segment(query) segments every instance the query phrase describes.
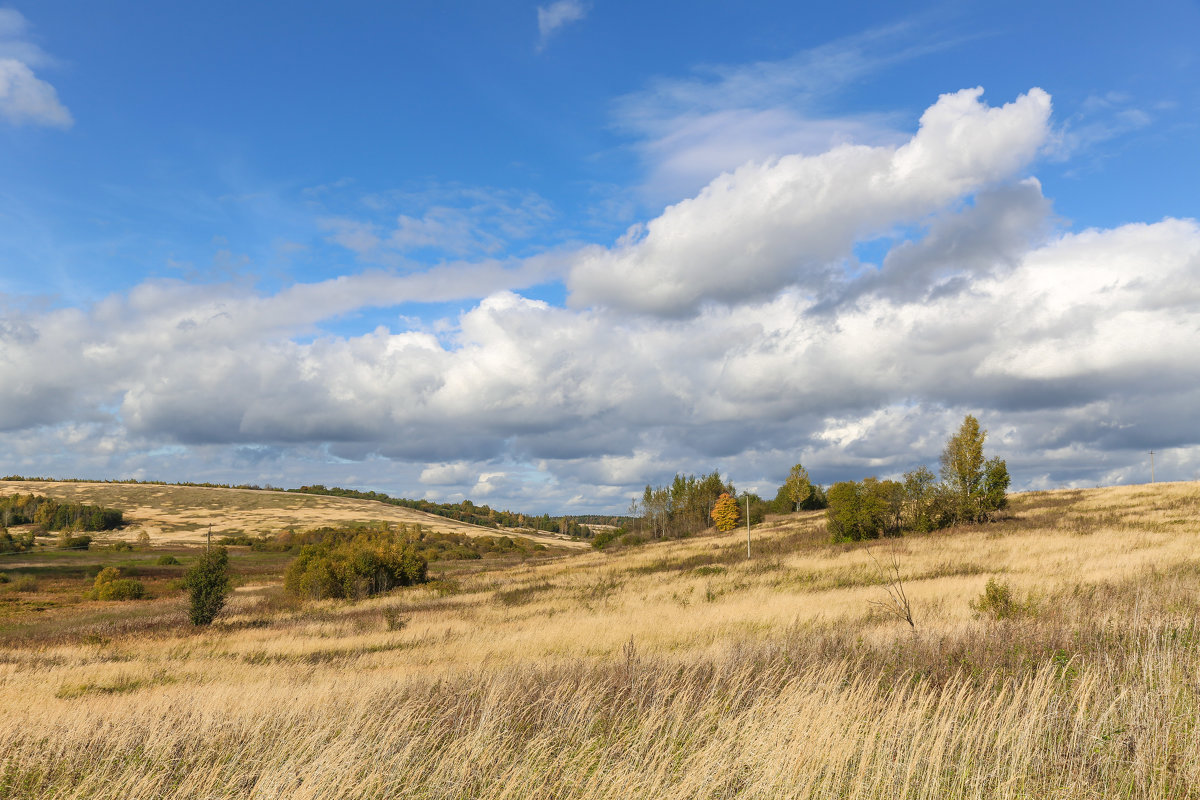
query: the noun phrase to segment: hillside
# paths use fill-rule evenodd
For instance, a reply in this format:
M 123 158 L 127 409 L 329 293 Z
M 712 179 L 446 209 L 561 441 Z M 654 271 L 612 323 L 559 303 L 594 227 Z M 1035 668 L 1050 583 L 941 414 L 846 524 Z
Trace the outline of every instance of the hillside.
M 328 525 L 376 521 L 421 525 L 433 531 L 477 535 L 515 535 L 564 547 L 587 548 L 587 544 L 532 530 L 492 529 L 386 503 L 357 499 L 261 490 L 142 484 L 24 481 L 0 481 L 0 494 L 32 493 L 57 499 L 121 509 L 128 524 L 114 538 L 134 539 L 144 530 L 155 544 L 202 542 L 211 526 L 213 537 L 231 534 L 275 534 L 290 528 L 305 529 Z
M 753 556 L 746 560 L 744 531 L 497 568 L 483 563 L 430 584 L 361 603 L 288 604 L 270 580 L 244 584 L 211 631 L 187 628 L 177 596 L 131 604 L 82 603 L 71 618 L 7 637 L 0 677 L 0 738 L 8 743 L 0 786 L 2 797 L 530 797 L 593 798 L 1192 797 L 1200 793 L 1200 603 L 1200 483 L 1016 494 L 1004 520 L 888 542 L 829 545 L 819 511 L 771 519 L 753 531 Z M 882 608 L 893 562 L 912 603 L 914 629 Z M 985 601 L 988 581 L 1008 592 Z

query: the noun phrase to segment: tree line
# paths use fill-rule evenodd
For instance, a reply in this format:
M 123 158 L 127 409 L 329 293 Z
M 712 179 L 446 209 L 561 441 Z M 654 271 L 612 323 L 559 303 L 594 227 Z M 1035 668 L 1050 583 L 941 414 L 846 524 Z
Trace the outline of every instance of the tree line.
M 827 524 L 833 541 L 852 541 L 902 535 L 905 531 L 926 532 L 956 524 L 987 521 L 1006 506 L 1010 478 L 1005 461 L 998 458 L 984 459 L 983 448 L 987 433 L 974 416 L 967 415 L 957 433 L 947 442 L 940 459 L 940 480 L 924 465 L 904 474 L 901 481 L 866 478 L 862 480 L 835 483 L 828 490 Z
M 833 541 L 850 541 L 900 535 L 906 531 L 926 532 L 960 523 L 987 521 L 1006 505 L 1010 477 L 1003 459 L 984 457 L 983 448 L 987 433 L 974 416 L 966 415 L 958 432 L 949 439 L 941 456 L 941 480 L 924 465 L 904 474 L 900 481 L 874 477 L 833 483 L 828 489 L 813 481 L 801 463 L 795 465 L 770 502 L 751 492 L 739 498 L 733 483 L 722 478 L 717 470 L 699 477 L 678 473 L 670 484 L 658 486 L 647 484 L 640 498 L 635 498 L 630 507 L 631 523 L 597 537 L 593 543 L 601 548 L 616 540 L 631 544 L 647 539 L 686 537 L 712 527 L 726 531 L 744 523 L 747 506 L 751 525 L 760 522 L 766 513 L 786 514 L 797 511 L 825 509 L 828 528 Z
M 61 502 L 47 497 L 20 494 L 0 497 L 0 528 L 6 528 L 11 525 L 34 524 L 48 531 L 72 530 L 77 531 L 102 531 L 120 528 L 124 524 L 123 511 L 73 502 Z

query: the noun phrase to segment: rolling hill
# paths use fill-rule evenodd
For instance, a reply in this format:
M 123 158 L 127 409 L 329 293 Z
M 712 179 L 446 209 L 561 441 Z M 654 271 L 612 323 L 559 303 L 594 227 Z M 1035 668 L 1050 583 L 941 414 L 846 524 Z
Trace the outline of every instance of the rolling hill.
M 515 535 L 562 547 L 586 548 L 588 544 L 533 530 L 494 529 L 471 524 L 399 506 L 374 501 L 263 490 L 148 484 L 27 481 L 0 481 L 0 494 L 32 493 L 66 501 L 116 508 L 125 512 L 126 526 L 110 538 L 134 539 L 144 530 L 155 544 L 202 542 L 211 527 L 213 536 L 275 534 L 290 528 L 307 529 L 323 526 L 376 521 L 421 525 L 433 531 L 473 535 Z

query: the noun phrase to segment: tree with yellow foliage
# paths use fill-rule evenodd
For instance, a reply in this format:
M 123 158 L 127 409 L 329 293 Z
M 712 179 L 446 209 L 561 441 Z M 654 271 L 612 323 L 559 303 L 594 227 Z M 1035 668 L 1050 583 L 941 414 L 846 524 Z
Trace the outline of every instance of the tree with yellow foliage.
M 722 493 L 717 500 L 710 515 L 719 531 L 731 531 L 739 525 L 741 513 L 739 505 L 736 498 L 727 493 Z

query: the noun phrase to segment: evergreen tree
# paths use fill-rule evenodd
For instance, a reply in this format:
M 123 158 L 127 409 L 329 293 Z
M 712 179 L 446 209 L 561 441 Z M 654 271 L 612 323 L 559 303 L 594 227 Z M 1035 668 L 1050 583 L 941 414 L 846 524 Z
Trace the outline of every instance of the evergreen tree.
M 210 625 L 224 605 L 226 598 L 231 588 L 228 567 L 228 553 L 223 546 L 204 551 L 199 561 L 186 573 L 184 581 L 190 597 L 189 618 L 194 626 Z

